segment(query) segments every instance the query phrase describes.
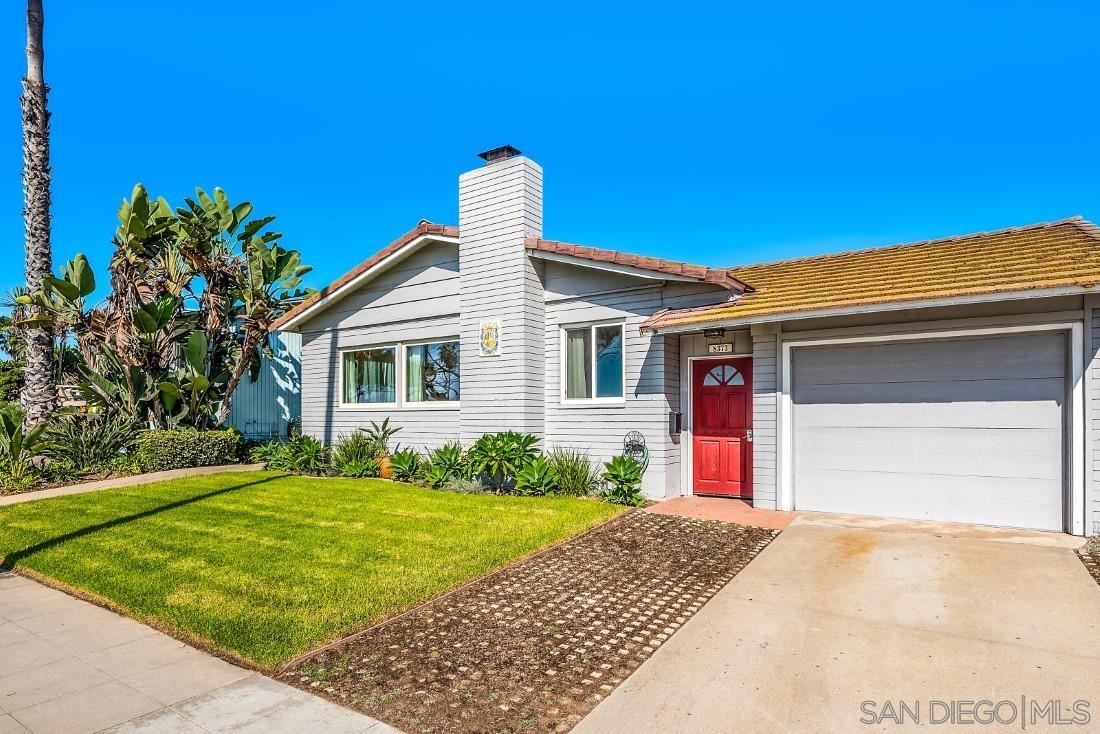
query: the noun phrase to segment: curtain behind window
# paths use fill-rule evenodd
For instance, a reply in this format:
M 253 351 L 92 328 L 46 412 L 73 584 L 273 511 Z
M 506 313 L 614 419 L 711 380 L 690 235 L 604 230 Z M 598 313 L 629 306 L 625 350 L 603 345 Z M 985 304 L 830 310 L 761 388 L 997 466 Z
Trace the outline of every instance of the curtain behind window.
M 344 353 L 344 403 L 395 403 L 395 350 L 391 348 L 381 348 Z
M 423 366 L 424 347 L 419 345 L 407 348 L 406 356 L 406 399 L 410 401 L 424 401 Z
M 345 352 L 343 356 L 343 403 L 353 403 L 358 402 L 357 397 L 357 387 L 360 383 L 359 362 L 355 358 L 355 353 Z
M 592 396 L 591 387 L 591 330 L 583 329 L 570 330 L 566 331 L 566 399 L 572 399 L 588 398 Z

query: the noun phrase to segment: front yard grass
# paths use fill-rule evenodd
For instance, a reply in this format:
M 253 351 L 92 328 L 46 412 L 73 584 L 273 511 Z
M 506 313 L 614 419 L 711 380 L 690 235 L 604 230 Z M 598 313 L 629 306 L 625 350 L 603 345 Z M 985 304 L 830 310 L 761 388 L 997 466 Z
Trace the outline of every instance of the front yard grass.
M 458 494 L 375 480 L 312 479 L 263 471 L 210 475 L 0 507 L 0 554 L 4 564 L 28 569 L 109 602 L 139 620 L 267 668 L 361 628 L 524 555 L 614 516 L 622 509 L 592 500 L 559 497 L 529 498 Z

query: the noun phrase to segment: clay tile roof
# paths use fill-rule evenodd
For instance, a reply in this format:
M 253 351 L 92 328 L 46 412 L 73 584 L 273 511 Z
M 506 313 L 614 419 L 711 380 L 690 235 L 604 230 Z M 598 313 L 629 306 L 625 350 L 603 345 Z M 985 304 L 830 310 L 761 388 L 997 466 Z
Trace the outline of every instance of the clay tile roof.
M 527 250 L 568 256 L 593 261 L 624 266 L 691 279 L 714 284 L 730 290 L 741 291 L 751 290 L 751 287 L 725 269 L 707 267 L 614 251 L 594 248 L 586 246 L 536 238 L 527 238 L 525 242 Z
M 457 227 L 433 223 L 423 220 L 414 228 L 406 232 L 340 277 L 284 314 L 271 325 L 270 330 L 274 332 L 302 313 L 337 291 L 360 275 L 421 236 L 434 234 L 449 237 L 458 237 L 459 231 Z
M 1080 216 L 1070 219 L 1027 226 L 879 248 L 730 268 L 731 277 L 749 284 L 753 290 L 728 303 L 697 308 L 669 310 L 656 313 L 642 325 L 642 329 L 658 329 L 719 322 L 730 323 L 742 319 L 898 302 L 1067 287 L 1092 287 L 1100 283 L 1100 228 Z

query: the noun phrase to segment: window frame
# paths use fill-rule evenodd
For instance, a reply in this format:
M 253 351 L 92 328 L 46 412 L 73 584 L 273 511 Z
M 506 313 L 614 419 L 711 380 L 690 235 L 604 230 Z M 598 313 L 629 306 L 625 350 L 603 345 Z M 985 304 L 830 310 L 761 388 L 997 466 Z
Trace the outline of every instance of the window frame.
M 561 405 L 574 407 L 609 405 L 625 406 L 627 389 L 626 324 L 621 318 L 591 322 L 559 325 L 559 385 Z M 614 326 L 619 327 L 622 346 L 621 375 L 622 395 L 617 397 L 595 397 L 598 390 L 596 335 L 596 328 Z M 567 332 L 580 329 L 589 329 L 591 341 L 592 398 L 567 398 Z
M 338 348 L 339 360 L 338 395 L 340 408 L 355 410 L 391 410 L 400 405 L 400 385 L 401 379 L 398 360 L 402 352 L 400 343 L 395 342 L 391 343 L 358 345 Z M 386 403 L 352 402 L 345 402 L 344 398 L 345 392 L 345 354 L 379 349 L 392 349 L 394 353 L 395 366 L 395 401 Z
M 451 337 L 438 337 L 400 342 L 400 353 L 401 357 L 400 370 L 398 377 L 400 407 L 411 410 L 436 410 L 459 409 L 461 405 L 461 383 L 462 361 L 461 339 L 457 336 Z M 453 401 L 411 401 L 407 399 L 408 389 L 407 379 L 408 375 L 407 364 L 408 347 L 420 346 L 428 344 L 444 344 L 452 342 L 459 343 L 459 361 L 460 399 Z

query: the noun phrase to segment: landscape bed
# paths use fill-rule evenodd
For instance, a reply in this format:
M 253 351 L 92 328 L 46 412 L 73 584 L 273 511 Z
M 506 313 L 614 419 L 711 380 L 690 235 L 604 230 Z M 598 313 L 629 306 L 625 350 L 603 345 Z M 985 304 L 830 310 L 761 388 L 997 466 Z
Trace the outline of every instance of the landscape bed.
M 284 672 L 283 681 L 365 712 L 410 734 L 478 732 L 566 732 L 631 673 L 779 534 L 774 530 L 635 511 L 366 631 L 360 636 L 315 655 Z
M 294 477 L 272 472 L 242 472 L 202 476 L 0 507 L 0 556 L 4 565 L 35 573 L 186 640 L 263 669 L 271 669 L 311 649 L 365 627 L 511 561 L 613 517 L 623 509 L 593 500 L 562 497 L 531 498 L 464 494 L 420 488 L 381 480 Z
M 1100 537 L 1094 536 L 1083 546 L 1077 550 L 1078 556 L 1094 579 L 1100 584 Z

